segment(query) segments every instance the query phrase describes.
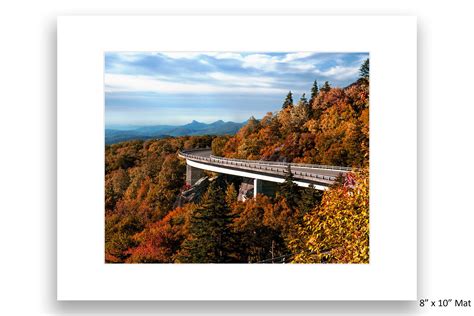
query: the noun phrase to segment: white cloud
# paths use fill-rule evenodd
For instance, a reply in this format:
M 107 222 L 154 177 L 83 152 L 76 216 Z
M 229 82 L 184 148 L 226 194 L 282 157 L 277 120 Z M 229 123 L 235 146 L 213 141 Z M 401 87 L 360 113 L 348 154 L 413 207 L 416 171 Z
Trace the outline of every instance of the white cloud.
M 227 52 L 161 52 L 159 53 L 155 53 L 158 55 L 162 55 L 172 59 L 196 59 L 196 57 L 203 56 L 207 56 L 212 57 L 218 59 L 228 59 L 243 60 L 243 56 L 239 53 Z
M 203 53 L 199 52 L 161 52 L 160 54 L 172 59 L 193 59 L 201 55 L 203 55 Z
M 173 82 L 150 76 L 138 75 L 112 74 L 105 74 L 105 91 L 109 93 L 118 92 L 142 92 L 165 93 L 247 93 L 285 93 L 286 90 L 276 88 L 272 88 L 270 82 L 264 78 L 260 78 L 260 82 L 256 78 L 252 77 L 247 80 L 243 77 L 237 78 L 233 76 L 229 76 L 224 74 L 213 73 L 213 78 L 222 82 L 222 84 L 211 84 L 202 82 L 198 83 Z
M 308 57 L 312 55 L 314 53 L 308 52 L 299 52 L 295 53 L 290 53 L 286 54 L 286 56 L 280 61 L 285 62 L 293 61 L 295 60 Z
M 312 53 L 306 52 L 299 53 L 289 53 L 284 56 L 273 56 L 265 54 L 253 54 L 243 57 L 243 62 L 242 66 L 245 68 L 254 68 L 259 70 L 268 71 L 280 71 L 284 72 L 285 71 L 279 68 L 284 65 L 286 69 L 300 71 L 312 71 L 315 67 L 313 61 L 304 62 L 298 60 L 312 55 Z
M 244 57 L 242 66 L 245 68 L 253 68 L 262 70 L 267 71 L 273 71 L 275 70 L 277 65 L 276 64 L 280 61 L 278 57 L 268 55 L 264 54 L 252 54 Z
M 275 79 L 270 77 L 260 76 L 248 76 L 230 75 L 225 73 L 219 72 L 208 73 L 208 77 L 212 79 L 217 80 L 222 84 L 233 86 L 249 86 L 256 87 L 254 86 L 263 87 L 271 87 L 275 83 Z
M 228 52 L 224 52 L 220 53 L 218 52 L 216 53 L 207 53 L 206 55 L 213 57 L 217 59 L 232 59 L 241 60 L 243 59 L 241 54 L 237 53 Z
M 324 63 L 322 59 L 313 59 L 317 54 L 306 52 L 299 52 L 280 54 L 275 56 L 267 53 L 256 53 L 246 54 L 230 52 L 171 52 L 159 53 L 148 53 L 148 54 L 164 56 L 175 59 L 194 59 L 199 63 L 213 66 L 213 62 L 201 57 L 208 56 L 217 59 L 232 59 L 240 62 L 242 68 L 250 68 L 259 71 L 261 75 L 246 75 L 237 73 L 217 71 L 218 66 L 214 72 L 196 72 L 191 69 L 186 73 L 176 77 L 172 75 L 126 75 L 121 62 L 111 65 L 112 72 L 106 75 L 106 88 L 108 92 L 123 91 L 143 91 L 163 93 L 278 93 L 286 92 L 274 86 L 286 84 L 286 89 L 295 89 L 290 80 L 295 74 L 304 74 L 308 77 L 322 77 L 332 82 L 351 80 L 357 77 L 360 64 L 337 64 L 326 70 L 320 70 L 318 64 Z M 143 57 L 143 53 L 122 53 L 118 55 L 123 60 L 131 61 Z M 277 76 L 266 74 L 266 72 L 276 72 Z M 340 56 L 335 55 L 332 60 L 342 58 Z M 289 72 L 292 77 L 286 77 Z M 184 77 L 183 81 L 179 80 Z
M 241 61 L 248 67 L 257 67 L 261 66 L 261 63 L 269 65 L 271 64 L 278 63 L 292 62 L 293 61 L 311 56 L 314 53 L 308 52 L 304 52 L 288 53 L 283 56 L 273 56 L 265 54 L 260 53 L 252 54 L 244 56 L 242 54 L 233 52 L 162 52 L 158 53 L 172 59 L 193 59 L 199 56 L 208 56 L 213 57 L 217 59 L 233 59 Z
M 288 70 L 303 71 L 311 71 L 315 69 L 314 61 L 299 61 L 314 54 L 310 52 L 302 52 L 288 53 L 284 55 L 274 56 L 262 53 L 256 53 L 243 56 L 241 53 L 229 52 L 161 52 L 159 53 L 150 53 L 153 55 L 161 55 L 171 59 L 194 59 L 203 64 L 210 64 L 207 61 L 198 57 L 207 56 L 220 60 L 225 59 L 232 59 L 240 62 L 243 68 L 251 68 L 263 71 L 279 71 L 284 72 Z M 119 54 L 121 60 L 125 62 L 132 62 L 144 56 L 143 53 L 134 53 L 123 53 Z M 117 64 L 116 71 L 120 70 L 120 68 Z
M 118 54 L 115 55 L 123 62 L 134 62 L 142 58 L 143 56 L 143 54 L 138 52 L 122 52 Z
M 315 69 L 315 67 L 313 64 L 305 63 L 296 63 L 296 62 L 289 65 L 288 64 L 289 68 L 296 70 L 307 71 L 309 71 Z
M 359 73 L 359 66 L 353 67 L 348 67 L 336 65 L 336 66 L 332 67 L 325 71 L 315 70 L 315 73 L 322 76 L 327 77 L 338 80 L 344 80 L 352 78 Z

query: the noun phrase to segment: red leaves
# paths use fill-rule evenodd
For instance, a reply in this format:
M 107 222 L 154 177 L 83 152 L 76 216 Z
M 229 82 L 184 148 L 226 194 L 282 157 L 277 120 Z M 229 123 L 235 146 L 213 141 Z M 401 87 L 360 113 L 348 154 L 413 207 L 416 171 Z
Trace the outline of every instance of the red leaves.
M 188 233 L 188 220 L 190 207 L 182 208 L 178 207 L 167 215 L 161 220 L 147 226 L 141 233 L 137 234 L 134 238 L 140 245 L 127 251 L 130 256 L 126 262 L 143 263 L 149 263 L 153 262 L 166 263 L 174 262 L 174 256 L 179 249 L 182 242 L 186 237 Z

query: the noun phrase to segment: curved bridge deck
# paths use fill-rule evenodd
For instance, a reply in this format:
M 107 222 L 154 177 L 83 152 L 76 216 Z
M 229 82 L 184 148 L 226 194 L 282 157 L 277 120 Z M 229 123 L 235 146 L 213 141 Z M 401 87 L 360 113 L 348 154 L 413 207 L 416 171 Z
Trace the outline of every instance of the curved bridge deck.
M 200 169 L 252 178 L 279 183 L 283 182 L 288 172 L 288 166 L 291 166 L 291 171 L 295 181 L 294 182 L 301 186 L 306 187 L 312 184 L 315 188 L 324 190 L 333 183 L 339 175 L 349 172 L 352 168 L 334 166 L 307 164 L 277 162 L 257 160 L 247 160 L 226 158 L 213 156 L 210 149 L 193 150 L 181 151 L 178 153 L 179 157 L 186 159 L 189 166 Z

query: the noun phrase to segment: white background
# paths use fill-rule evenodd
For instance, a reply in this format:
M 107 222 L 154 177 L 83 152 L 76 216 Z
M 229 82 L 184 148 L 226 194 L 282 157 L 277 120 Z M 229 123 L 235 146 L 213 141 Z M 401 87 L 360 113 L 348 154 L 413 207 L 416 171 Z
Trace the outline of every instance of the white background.
M 58 299 L 65 300 L 357 300 L 416 300 L 416 43 L 416 19 L 412 17 L 352 17 L 274 16 L 234 17 L 200 16 L 162 17 L 60 17 L 58 24 L 58 228 Z M 208 265 L 104 265 L 104 151 L 104 123 L 103 64 L 105 51 L 151 51 L 292 51 L 370 52 L 371 59 L 370 116 L 370 215 L 370 265 Z M 313 37 L 313 29 L 325 29 L 316 42 L 307 39 Z M 402 80 L 407 85 L 400 94 L 398 84 Z M 400 197 L 399 188 L 403 188 L 403 202 Z M 290 43 L 281 39 L 293 39 Z M 173 32 L 162 32 L 169 28 Z
M 473 64 L 471 59 L 474 55 L 471 31 L 474 27 L 470 1 L 435 2 L 431 1 L 327 1 L 319 4 L 312 1 L 240 1 L 225 5 L 218 1 L 182 2 L 176 1 L 161 5 L 146 1 L 46 1 L 39 2 L 29 1 L 2 2 L 0 10 L 0 35 L 2 46 L 0 62 L 1 110 L 0 122 L 2 145 L 0 164 L 2 169 L 1 194 L 1 279 L 0 313 L 5 314 L 59 314 L 80 313 L 87 314 L 122 313 L 134 315 L 138 313 L 225 313 L 315 314 L 386 313 L 415 314 L 437 312 L 451 315 L 461 310 L 452 308 L 447 310 L 419 309 L 416 303 L 308 302 L 197 303 L 111 302 L 80 303 L 56 302 L 56 232 L 56 152 L 56 117 L 55 34 L 56 16 L 64 14 L 149 14 L 186 12 L 211 12 L 220 13 L 233 8 L 242 13 L 384 14 L 418 15 L 419 55 L 418 163 L 419 188 L 418 296 L 432 299 L 447 298 L 473 298 L 472 249 L 471 245 L 473 216 L 472 193 L 473 170 L 466 167 L 473 160 L 472 123 L 474 112 L 471 99 Z

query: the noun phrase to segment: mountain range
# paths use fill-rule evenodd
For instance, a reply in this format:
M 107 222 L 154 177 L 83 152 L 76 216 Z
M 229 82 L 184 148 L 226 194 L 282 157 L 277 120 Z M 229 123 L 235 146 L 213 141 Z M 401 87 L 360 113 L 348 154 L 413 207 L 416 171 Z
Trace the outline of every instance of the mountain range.
M 204 123 L 193 120 L 192 122 L 181 126 L 171 125 L 164 125 L 144 126 L 126 130 L 120 129 L 105 129 L 105 144 L 111 144 L 135 139 L 142 140 L 157 138 L 161 138 L 173 136 L 186 136 L 209 135 L 233 135 L 247 122 L 238 123 L 230 121 L 226 122 L 219 120 L 209 124 Z

